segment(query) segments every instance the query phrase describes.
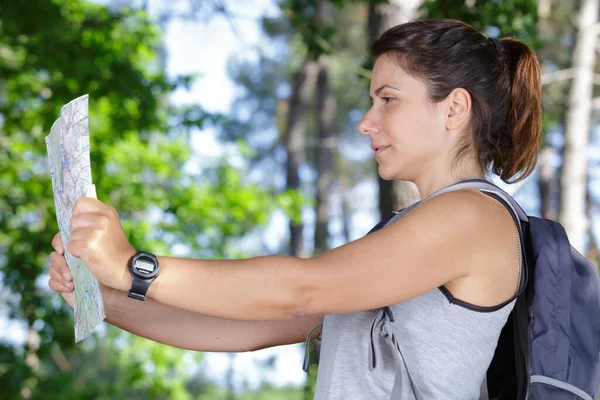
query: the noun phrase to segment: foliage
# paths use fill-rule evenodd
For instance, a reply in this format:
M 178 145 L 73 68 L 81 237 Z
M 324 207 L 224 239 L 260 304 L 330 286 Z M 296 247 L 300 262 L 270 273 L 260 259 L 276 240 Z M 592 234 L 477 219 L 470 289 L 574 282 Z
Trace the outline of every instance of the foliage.
M 37 373 L 38 382 L 32 398 L 39 399 L 79 399 L 83 398 L 112 399 L 120 398 L 139 399 L 171 398 L 181 400 L 192 399 L 185 386 L 189 374 L 186 370 L 187 365 L 182 361 L 185 351 L 147 340 L 111 327 L 105 337 L 88 339 L 76 348 L 71 350 L 62 357 L 57 346 L 53 347 L 53 359 L 62 361 L 51 363 L 45 362 Z M 201 354 L 195 354 L 193 361 L 198 362 Z
M 201 170 L 197 175 L 185 173 L 191 155 L 187 127 L 213 121 L 200 110 L 177 110 L 167 104 L 166 97 L 177 85 L 189 83 L 185 76 L 170 83 L 156 58 L 161 39 L 158 30 L 142 11 L 127 9 L 110 13 L 105 7 L 78 0 L 2 2 L 0 18 L 0 124 L 0 270 L 4 291 L 8 293 L 9 319 L 25 321 L 31 338 L 23 349 L 2 344 L 0 355 L 0 384 L 3 396 L 41 398 L 122 397 L 186 398 L 180 360 L 183 352 L 141 339 L 123 336 L 109 329 L 107 337 L 98 336 L 74 347 L 72 316 L 58 296 L 49 294 L 45 283 L 51 239 L 57 231 L 44 139 L 63 104 L 85 93 L 90 93 L 90 118 L 92 175 L 99 198 L 120 212 L 124 228 L 133 247 L 168 255 L 173 244 L 183 245 L 194 255 L 226 256 L 231 243 L 267 221 L 271 211 L 280 206 L 292 213 L 303 199 L 291 192 L 275 196 L 259 186 L 246 184 L 243 171 L 222 163 L 206 178 Z M 63 357 L 71 365 L 71 369 L 61 370 L 59 364 Z M 147 371 L 149 358 L 153 364 L 151 373 Z M 205 240 L 197 241 L 200 231 Z
M 421 10 L 429 18 L 451 18 L 460 20 L 474 26 L 478 30 L 493 37 L 505 37 L 510 36 L 515 37 L 525 42 L 531 47 L 535 49 L 539 44 L 536 28 L 538 19 L 537 14 L 537 2 L 533 0 L 521 0 L 495 1 L 477 0 L 468 2 L 457 0 L 426 0 Z
M 253 390 L 248 388 L 239 394 L 235 395 L 236 400 L 302 400 L 301 393 L 296 386 L 291 386 L 277 387 L 268 384 L 264 384 L 256 390 Z M 231 398 L 227 392 L 224 389 L 216 387 L 208 387 L 206 391 L 205 391 L 195 398 L 195 400 L 223 400 Z

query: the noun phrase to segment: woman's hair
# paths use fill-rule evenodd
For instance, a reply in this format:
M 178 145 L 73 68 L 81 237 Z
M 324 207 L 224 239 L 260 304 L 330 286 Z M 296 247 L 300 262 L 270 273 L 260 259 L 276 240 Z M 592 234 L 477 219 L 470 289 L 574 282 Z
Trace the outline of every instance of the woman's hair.
M 456 20 L 440 19 L 436 20 L 417 20 L 396 26 L 388 30 L 371 45 L 370 52 L 373 61 L 386 53 L 400 67 L 413 77 L 421 79 L 427 87 L 430 100 L 434 102 L 442 101 L 456 88 L 462 88 L 468 91 L 472 100 L 472 112 L 468 131 L 456 148 L 455 161 L 474 151 L 483 173 L 488 167 L 505 182 L 518 182 L 533 172 L 537 161 L 541 132 L 541 95 L 540 68 L 536 56 L 527 45 L 516 39 L 504 38 L 495 43 L 465 23 Z

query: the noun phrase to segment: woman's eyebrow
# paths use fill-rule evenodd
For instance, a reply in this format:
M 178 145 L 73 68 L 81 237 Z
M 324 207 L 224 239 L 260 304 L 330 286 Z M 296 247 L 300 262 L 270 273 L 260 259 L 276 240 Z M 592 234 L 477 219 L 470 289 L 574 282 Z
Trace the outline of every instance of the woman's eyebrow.
M 399 89 L 387 84 L 384 84 L 375 90 L 374 93 L 375 95 L 379 95 L 385 88 L 388 88 L 396 90 L 401 90 Z M 371 100 L 372 102 L 372 97 L 370 94 L 369 97 Z

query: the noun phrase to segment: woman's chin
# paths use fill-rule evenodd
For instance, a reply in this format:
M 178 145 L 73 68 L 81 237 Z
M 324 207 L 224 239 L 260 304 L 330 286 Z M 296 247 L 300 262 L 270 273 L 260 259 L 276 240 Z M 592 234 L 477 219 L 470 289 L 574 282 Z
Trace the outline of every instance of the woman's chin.
M 397 179 L 392 171 L 388 170 L 387 170 L 380 165 L 378 169 L 378 173 L 380 177 L 384 180 L 390 180 Z
M 410 177 L 405 173 L 404 174 L 402 169 L 396 168 L 398 169 L 393 169 L 382 167 L 382 165 L 379 165 L 378 172 L 379 176 L 384 180 L 402 180 L 411 181 Z

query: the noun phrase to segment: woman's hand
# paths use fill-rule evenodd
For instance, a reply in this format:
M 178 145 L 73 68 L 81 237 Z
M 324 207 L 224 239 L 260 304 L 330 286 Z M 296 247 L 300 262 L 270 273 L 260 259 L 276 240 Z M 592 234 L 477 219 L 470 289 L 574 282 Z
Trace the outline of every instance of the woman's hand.
M 49 257 L 51 264 L 49 271 L 51 277 L 49 281 L 49 287 L 53 290 L 60 293 L 67 303 L 73 308 L 74 306 L 74 292 L 73 294 L 74 285 L 71 273 L 64 256 L 64 250 L 60 236 L 58 232 L 52 240 L 52 246 L 54 247 L 55 251 L 51 253 Z
M 72 230 L 67 248 L 68 252 L 84 261 L 94 276 L 100 283 L 112 288 L 124 291 L 130 290 L 131 282 L 131 277 L 128 267 L 128 261 L 136 252 L 127 239 L 121 225 L 117 211 L 113 208 L 94 198 L 82 197 L 75 202 L 71 223 Z

